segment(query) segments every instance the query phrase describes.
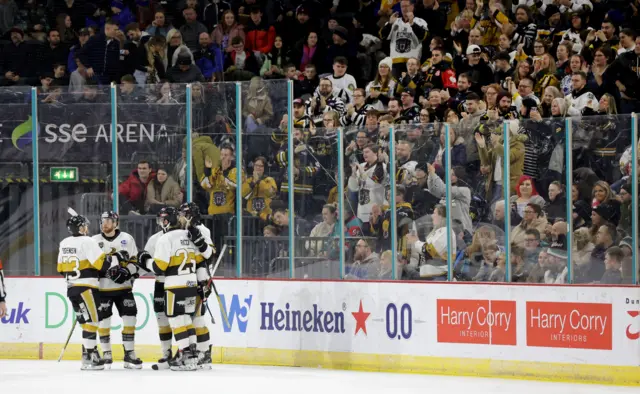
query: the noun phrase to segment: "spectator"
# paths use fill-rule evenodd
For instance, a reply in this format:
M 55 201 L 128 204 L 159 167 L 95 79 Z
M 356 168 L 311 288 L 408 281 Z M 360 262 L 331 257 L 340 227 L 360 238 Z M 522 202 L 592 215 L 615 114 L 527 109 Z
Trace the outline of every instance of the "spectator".
M 340 124 L 347 126 L 353 125 L 361 127 L 365 125 L 367 113 L 373 109 L 370 105 L 365 102 L 365 89 L 356 89 L 352 97 L 352 103 L 348 104 L 346 112 L 340 119 Z
M 334 96 L 339 98 L 346 104 L 353 103 L 353 94 L 357 86 L 355 78 L 351 75 L 347 73 L 348 61 L 345 57 L 337 56 L 333 62 L 333 74 L 327 77 L 332 83 L 334 92 Z
M 615 226 L 609 223 L 608 223 L 599 227 L 596 235 L 595 246 L 592 252 L 588 263 L 584 265 L 576 267 L 575 278 L 575 283 L 592 283 L 601 279 L 605 272 L 605 265 L 604 263 L 606 251 L 616 243 L 617 234 Z
M 166 71 L 169 60 L 167 57 L 167 44 L 165 38 L 162 36 L 154 36 L 149 39 L 145 45 L 146 59 L 140 59 L 141 64 L 143 64 L 146 72 L 146 77 L 145 84 L 154 84 L 166 79 Z
M 546 202 L 538 193 L 531 177 L 524 175 L 520 177 L 516 186 L 516 195 L 511 195 L 510 199 L 510 203 L 512 214 L 512 224 L 517 224 L 513 222 L 519 222 L 520 218 L 523 218 L 527 206 L 531 203 L 535 204 L 542 209 L 545 208 Z M 542 216 L 542 212 L 537 212 L 539 216 Z M 540 231 L 544 232 L 544 226 Z
M 231 43 L 234 38 L 238 36 L 244 41 L 245 35 L 243 26 L 237 23 L 232 10 L 225 10 L 220 22 L 213 31 L 212 36 L 213 42 L 220 46 L 223 51 L 227 53 L 232 52 L 233 48 Z
M 125 5 L 123 1 L 117 0 L 113 0 L 110 4 L 111 9 L 112 13 L 111 21 L 117 25 L 121 31 L 125 31 L 127 25 L 134 22 L 135 18 L 128 6 Z
M 122 211 L 127 212 L 141 214 L 145 213 L 146 194 L 148 186 L 156 177 L 156 173 L 151 168 L 150 164 L 146 161 L 143 160 L 138 162 L 136 170 L 132 171 L 127 180 L 119 185 L 118 192 L 121 199 Z
M 315 226 L 311 231 L 310 236 L 312 238 L 328 238 L 324 240 L 313 239 L 305 243 L 305 248 L 309 256 L 320 257 L 325 257 L 335 259 L 340 255 L 334 246 L 336 238 L 340 237 L 340 225 L 337 223 L 338 215 L 335 205 L 325 205 L 322 210 L 322 217 L 323 221 Z
M 227 53 L 225 61 L 225 79 L 232 80 L 250 80 L 254 76 L 259 74 L 259 68 L 258 61 L 252 51 L 246 49 L 243 40 L 240 36 L 236 36 L 232 40 L 231 44 L 233 48 L 232 52 Z
M 327 70 L 331 68 L 334 62 L 337 57 L 345 57 L 351 66 L 352 70 L 358 70 L 360 66 L 357 57 L 357 46 L 352 42 L 348 42 L 354 37 L 349 37 L 348 30 L 344 27 L 338 26 L 333 30 L 331 30 L 332 35 L 331 36 L 332 44 L 329 45 L 325 62 Z M 360 75 L 356 74 L 356 80 L 359 80 Z
M 412 0 L 400 0 L 401 14 L 395 13 L 390 16 L 389 20 L 384 26 L 380 32 L 381 39 L 390 41 L 391 55 L 394 64 L 393 71 L 394 75 L 398 78 L 407 68 L 406 63 L 409 58 L 421 59 L 422 53 L 422 42 L 426 39 L 428 32 L 427 22 L 420 18 L 414 16 L 414 5 Z
M 621 269 L 622 263 L 625 257 L 622 249 L 616 246 L 613 246 L 606 250 L 604 264 L 605 262 L 605 272 L 600 280 L 600 284 L 612 284 L 610 285 L 622 284 L 622 274 Z
M 178 57 L 177 64 L 168 70 L 167 75 L 169 82 L 176 83 L 206 82 L 204 78 L 198 67 L 192 64 L 192 58 L 186 54 L 182 54 Z
M 566 206 L 566 200 L 564 190 L 564 185 L 557 181 L 555 181 L 550 184 L 548 191 L 550 203 L 545 207 L 545 211 L 546 215 L 549 220 L 560 219 L 566 220 L 567 213 Z
M 379 110 L 383 110 L 387 107 L 389 100 L 395 96 L 398 81 L 391 75 L 392 60 L 390 57 L 386 57 L 378 64 L 378 71 L 373 81 L 372 81 L 366 86 L 367 102 Z
M 288 63 L 289 59 L 286 53 L 281 36 L 276 36 L 272 50 L 266 56 L 260 71 L 260 76 L 269 79 L 282 79 L 286 74 L 285 69 L 289 70 L 293 69 L 294 73 L 296 69 L 294 65 Z M 298 81 L 297 77 L 294 82 Z
M 462 167 L 456 167 L 451 170 L 450 180 L 451 184 L 449 199 L 451 199 L 451 214 L 453 220 L 460 220 L 465 231 L 473 231 L 473 224 L 470 216 L 471 190 L 465 185 L 464 181 L 458 182 L 460 176 L 463 176 L 464 170 Z M 445 183 L 442 180 L 435 172 L 435 167 L 428 165 L 428 181 L 427 183 L 429 191 L 435 196 L 441 198 L 440 204 L 445 205 L 447 196 Z
M 207 28 L 202 23 L 197 20 L 197 13 L 195 9 L 189 8 L 185 8 L 183 11 L 183 15 L 185 19 L 185 24 L 180 27 L 180 32 L 184 41 L 184 43 L 192 52 L 197 50 L 199 46 L 199 38 L 201 33 L 208 33 Z
M 305 70 L 307 65 L 311 64 L 318 67 L 318 73 L 324 73 L 325 69 L 326 55 L 326 47 L 319 42 L 319 34 L 315 31 L 310 31 L 306 37 L 306 40 L 302 40 L 297 43 L 292 50 L 291 59 L 292 63 L 300 70 Z
M 29 75 L 28 72 L 29 69 L 28 64 L 29 50 L 28 46 L 24 41 L 24 35 L 23 31 L 17 28 L 10 29 L 11 44 L 7 44 L 3 51 L 0 69 L 4 71 L 4 75 L 0 79 L 0 86 L 5 86 L 22 85 L 27 84 Z M 6 16 L 10 15 L 11 9 L 16 4 L 11 1 L 6 7 Z
M 251 7 L 250 16 L 250 21 L 246 29 L 246 48 L 255 52 L 259 52 L 264 55 L 268 54 L 271 51 L 275 41 L 276 33 L 274 26 L 270 26 L 266 20 L 263 20 L 263 15 L 262 10 L 257 6 Z
M 182 35 L 180 31 L 175 29 L 171 29 L 167 35 L 167 47 L 166 51 L 167 67 L 166 65 L 167 70 L 176 65 L 178 57 L 182 54 L 188 54 L 192 59 L 192 63 L 196 63 L 193 59 L 193 55 L 191 51 L 183 42 Z
M 145 212 L 153 214 L 157 213 L 162 207 L 171 206 L 177 208 L 182 204 L 184 195 L 183 195 L 177 182 L 168 174 L 166 170 L 162 168 L 158 168 L 156 171 L 156 177 L 148 183 L 146 193 L 146 197 Z
M 169 31 L 173 29 L 171 25 L 166 23 L 166 17 L 164 12 L 160 11 L 156 11 L 152 24 L 146 28 L 146 32 L 151 36 L 157 37 L 160 36 L 167 38 Z
M 572 250 L 572 260 L 574 271 L 579 270 L 583 270 L 582 266 L 588 265 L 592 253 L 595 246 L 593 242 L 588 228 L 583 227 L 574 231 L 574 246 Z
M 562 284 L 566 283 L 568 270 L 567 263 L 567 252 L 564 240 L 553 242 L 547 252 L 547 269 L 544 274 L 544 283 L 549 284 Z
M 222 80 L 222 76 L 224 64 L 224 58 L 218 45 L 212 42 L 208 33 L 204 32 L 200 34 L 199 41 L 199 48 L 194 54 L 194 59 L 196 64 L 204 76 L 205 80 L 213 82 Z
M 565 99 L 571 103 L 568 110 L 568 115 L 572 116 L 587 115 L 593 114 L 598 109 L 598 101 L 595 95 L 587 88 L 587 76 L 583 71 L 572 73 L 571 81 L 573 89 L 569 95 Z
M 62 44 L 69 47 L 77 43 L 78 37 L 72 25 L 72 21 L 70 16 L 66 14 L 59 14 L 56 18 L 56 27 L 59 33 Z
M 270 97 L 269 96 L 264 81 L 259 77 L 253 77 L 249 85 L 248 93 L 244 101 L 243 110 L 243 114 L 245 117 L 246 131 L 251 133 L 264 126 L 272 119 L 274 113 Z
M 370 244 L 364 239 L 360 239 L 355 246 L 355 253 L 353 258 L 354 260 L 347 275 L 350 279 L 366 279 L 373 278 L 376 274 L 380 266 L 380 258 L 378 254 L 373 251 Z
M 108 85 L 112 81 L 117 81 L 120 68 L 120 43 L 115 39 L 118 27 L 114 21 L 108 20 L 105 24 L 104 29 L 104 33 L 91 37 L 83 49 L 79 54 L 80 61 L 86 68 L 86 73 L 89 78 L 95 76 L 99 83 Z
M 214 167 L 213 157 L 205 156 L 204 161 L 205 166 L 204 171 L 204 175 L 200 181 L 200 185 L 210 194 L 209 206 L 208 211 L 209 215 L 226 214 L 233 214 L 235 209 L 236 181 L 236 174 L 238 170 L 234 161 L 234 153 L 233 148 L 229 145 L 224 145 L 220 150 L 220 162 L 219 166 Z M 249 193 L 249 189 L 248 185 L 242 184 L 242 195 L 245 196 Z M 244 172 L 242 176 L 244 181 Z
M 341 117 L 344 113 L 345 109 L 345 104 L 340 98 L 336 96 L 331 80 L 328 78 L 321 78 L 319 86 L 317 90 L 307 103 L 307 113 L 309 117 L 311 117 L 316 125 L 320 125 L 322 121 L 322 114 L 330 110 L 335 110 Z
M 275 179 L 265 174 L 265 168 L 267 165 L 267 159 L 260 156 L 253 160 L 253 172 L 251 177 L 246 179 L 244 183 L 248 183 L 248 188 L 250 191 L 245 198 L 247 201 L 246 209 L 251 215 L 256 216 L 265 221 L 269 221 L 272 213 L 271 207 L 271 203 L 277 192 L 277 185 Z
M 513 244 L 524 246 L 526 235 L 526 231 L 529 229 L 536 229 L 540 234 L 544 234 L 548 221 L 544 215 L 540 205 L 533 203 L 528 203 L 524 210 L 524 216 L 521 222 L 512 230 L 510 239 Z
M 80 52 L 84 47 L 90 38 L 90 34 L 88 29 L 84 28 L 79 30 L 78 37 L 78 43 L 74 45 L 70 48 L 68 58 L 66 64 L 67 64 L 67 68 L 70 73 L 74 72 L 78 67 L 76 63 L 76 59 L 78 58 Z
M 348 187 L 351 192 L 357 192 L 359 196 L 358 201 L 358 218 L 362 220 L 365 224 L 369 222 L 371 209 L 373 204 L 383 205 L 384 199 L 384 182 L 387 176 L 383 165 L 379 160 L 379 148 L 373 144 L 369 144 L 363 150 L 363 154 L 364 162 L 360 164 L 351 163 L 351 175 L 348 181 Z

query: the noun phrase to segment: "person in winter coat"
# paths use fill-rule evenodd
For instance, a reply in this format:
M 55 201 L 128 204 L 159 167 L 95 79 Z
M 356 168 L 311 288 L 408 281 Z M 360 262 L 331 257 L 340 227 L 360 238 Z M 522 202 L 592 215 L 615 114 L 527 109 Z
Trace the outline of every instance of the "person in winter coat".
M 564 185 L 557 181 L 553 181 L 550 185 L 548 189 L 549 199 L 550 203 L 546 205 L 545 210 L 546 215 L 549 221 L 552 222 L 556 219 L 561 219 L 566 220 L 567 214 L 566 205 L 566 201 L 564 189 Z
M 198 50 L 194 52 L 194 58 L 196 64 L 204 76 L 205 80 L 214 82 L 222 80 L 222 76 L 224 64 L 224 58 L 221 50 L 219 46 L 211 41 L 209 34 L 205 32 L 200 34 L 199 41 L 199 46 Z
M 526 207 L 524 213 L 524 217 L 520 223 L 512 231 L 510 239 L 512 243 L 524 247 L 526 235 L 526 231 L 529 229 L 536 229 L 540 234 L 544 234 L 545 229 L 548 223 L 546 218 L 543 213 L 541 206 L 530 202 Z
M 234 51 L 231 43 L 234 37 L 241 37 L 244 42 L 245 36 L 244 27 L 236 22 L 234 14 L 232 10 L 225 10 L 221 20 L 213 31 L 212 36 L 213 42 L 220 46 L 223 52 L 228 53 Z
M 454 167 L 451 172 L 451 214 L 453 220 L 459 220 L 462 224 L 464 230 L 473 231 L 473 224 L 470 215 L 471 191 L 468 187 L 458 184 L 459 177 L 463 176 L 464 170 L 462 167 Z M 439 204 L 446 205 L 446 185 L 436 173 L 435 167 L 429 165 L 428 172 L 429 173 L 427 181 L 428 189 L 434 196 L 442 198 Z
M 140 161 L 137 166 L 136 170 L 132 171 L 127 180 L 120 184 L 118 190 L 123 206 L 122 210 L 127 212 L 131 210 L 135 210 L 139 213 L 144 213 L 147 189 L 148 184 L 155 178 L 156 174 L 151 169 L 150 164 L 146 161 Z
M 110 5 L 112 13 L 111 20 L 113 23 L 117 24 L 121 31 L 126 31 L 126 26 L 131 23 L 135 22 L 135 17 L 129 8 L 125 5 L 123 1 L 119 0 L 113 0 Z
M 261 53 L 265 55 L 272 51 L 276 35 L 275 27 L 268 24 L 266 20 L 263 20 L 263 15 L 262 10 L 256 6 L 251 9 L 250 14 L 251 20 L 247 26 L 246 31 L 246 45 L 247 49 Z
M 157 11 L 154 16 L 154 20 L 151 25 L 146 28 L 147 33 L 152 36 L 161 36 L 166 38 L 168 33 L 174 27 L 170 25 L 172 24 L 166 22 L 165 14 L 161 11 Z
M 191 51 L 196 51 L 199 46 L 199 37 L 201 33 L 208 33 L 206 26 L 197 20 L 197 14 L 195 9 L 189 8 L 183 9 L 183 14 L 186 23 L 180 27 L 180 32 L 183 38 L 184 42 Z
M 247 132 L 252 132 L 263 126 L 272 119 L 274 113 L 270 97 L 265 86 L 264 80 L 257 76 L 251 79 L 247 95 L 244 99 L 243 108 L 243 114 L 245 117 L 245 125 Z
M 184 196 L 177 182 L 170 176 L 168 174 L 166 170 L 159 168 L 156 172 L 156 178 L 150 181 L 147 187 L 146 205 L 145 203 L 146 212 L 152 213 L 156 213 L 163 207 L 171 206 L 176 208 L 181 205 Z
M 181 54 L 178 59 L 177 64 L 168 70 L 167 75 L 168 81 L 172 83 L 180 83 L 205 82 L 204 77 L 198 67 L 192 64 L 192 59 L 187 55 Z

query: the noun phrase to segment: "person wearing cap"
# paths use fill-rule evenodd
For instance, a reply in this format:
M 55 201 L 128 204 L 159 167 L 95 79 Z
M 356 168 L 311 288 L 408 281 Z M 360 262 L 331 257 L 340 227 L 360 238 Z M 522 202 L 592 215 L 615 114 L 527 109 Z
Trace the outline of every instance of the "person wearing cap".
M 68 72 L 69 74 L 75 71 L 78 67 L 76 63 L 76 59 L 81 49 L 85 46 L 88 41 L 90 37 L 89 29 L 83 27 L 78 33 L 78 43 L 74 45 L 70 48 L 66 63 Z
M 420 115 L 420 106 L 415 103 L 416 91 L 411 88 L 405 88 L 402 92 L 400 96 L 400 100 L 402 104 L 401 109 L 400 118 L 402 122 L 411 123 L 419 123 Z
M 479 94 L 482 94 L 482 87 L 490 82 L 494 80 L 493 72 L 485 60 L 481 58 L 482 50 L 478 45 L 468 45 L 466 52 L 466 59 L 459 55 L 455 56 L 454 61 L 454 67 L 459 74 L 464 73 L 468 74 L 472 83 L 472 90 Z
M 431 53 L 431 67 L 427 70 L 425 80 L 425 85 L 429 87 L 429 89 L 449 89 L 450 94 L 454 94 L 457 89 L 457 84 L 456 71 L 453 70 L 450 63 L 444 60 L 445 51 L 444 48 L 439 47 L 433 49 Z
M 390 41 L 390 53 L 393 63 L 393 72 L 395 77 L 399 78 L 402 72 L 406 70 L 407 66 L 407 61 L 411 58 L 420 59 L 422 55 L 422 47 L 428 33 L 428 27 L 426 22 L 420 18 L 414 16 L 414 0 L 401 0 L 401 16 L 396 12 L 391 15 L 388 21 L 380 31 L 380 39 Z
M 191 56 L 187 54 L 180 54 L 175 66 L 171 67 L 167 72 L 167 78 L 170 83 L 176 83 L 206 82 L 200 70 L 196 65 L 192 64 Z

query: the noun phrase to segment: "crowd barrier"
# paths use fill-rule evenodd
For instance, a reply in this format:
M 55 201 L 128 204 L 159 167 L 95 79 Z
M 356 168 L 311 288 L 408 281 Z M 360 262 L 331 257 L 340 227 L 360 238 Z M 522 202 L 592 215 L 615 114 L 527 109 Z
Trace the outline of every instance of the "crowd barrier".
M 40 92 L 31 87 L 0 88 L 0 222 L 0 255 L 8 275 L 54 275 L 59 241 L 66 236 L 67 207 L 72 207 L 92 220 L 92 231 L 96 233 L 99 213 L 106 210 L 120 211 L 122 229 L 133 234 L 140 248 L 157 229 L 151 207 L 135 209 L 114 192 L 143 159 L 151 163 L 154 171 L 163 170 L 184 188 L 184 201 L 198 202 L 206 214 L 210 196 L 199 186 L 210 146 L 233 145 L 236 163 L 245 170 L 236 172 L 236 184 L 241 185 L 253 174 L 256 157 L 266 157 L 264 178 L 272 177 L 277 188 L 272 198 L 287 207 L 285 232 L 264 238 L 265 218 L 249 211 L 244 188 L 236 187 L 233 209 L 223 215 L 205 215 L 205 224 L 214 231 L 216 246 L 228 245 L 221 274 L 231 277 L 277 277 L 284 278 L 473 280 L 483 265 L 475 266 L 470 250 L 482 255 L 487 244 L 495 245 L 504 274 L 494 280 L 512 282 L 520 269 L 512 247 L 525 244 L 530 212 L 527 203 L 543 204 L 546 223 L 534 222 L 544 240 L 540 248 L 554 248 L 554 223 L 564 221 L 570 230 L 591 217 L 591 207 L 601 205 L 602 215 L 607 215 L 609 196 L 619 200 L 616 243 L 627 238 L 631 252 L 623 265 L 625 283 L 638 284 L 638 135 L 636 114 L 503 121 L 472 117 L 447 119 L 447 123 L 436 122 L 388 127 L 369 123 L 359 126 L 337 124 L 312 130 L 305 138 L 314 148 L 301 162 L 299 145 L 290 130 L 294 130 L 293 82 L 275 81 L 141 86 L 132 91 L 123 86 L 85 87 L 81 92 Z M 373 197 L 363 192 L 362 180 L 352 177 L 353 165 L 361 163 L 365 145 L 372 137 L 390 148 L 384 167 L 383 196 L 376 201 L 386 228 L 373 235 L 369 230 Z M 419 197 L 409 218 L 402 211 L 403 198 L 397 195 L 398 185 L 410 188 L 425 180 L 405 176 L 402 144 L 431 165 L 440 182 L 431 177 L 431 166 L 426 171 L 431 194 Z M 568 230 L 562 249 L 567 258 L 543 263 L 561 276 L 560 283 L 592 283 L 578 274 L 584 252 L 574 232 Z M 328 201 L 337 204 L 336 221 L 343 224 L 359 216 L 366 225 L 355 225 L 355 236 L 342 230 L 320 239 L 307 231 L 326 220 L 321 209 Z M 361 237 L 372 251 L 392 266 L 386 273 L 372 272 L 355 256 L 354 247 Z M 428 262 L 410 239 L 414 236 L 427 241 Z M 300 173 L 308 175 L 307 184 L 296 184 L 290 194 L 285 179 L 302 179 Z M 522 190 L 520 175 L 531 175 L 534 179 Z M 446 207 L 446 218 L 433 211 L 437 202 Z M 548 195 L 551 184 L 565 188 L 560 194 Z M 496 202 L 506 202 L 502 219 L 496 211 Z M 258 249 L 270 259 L 256 258 Z M 311 253 L 311 244 L 325 248 Z M 596 234 L 596 224 L 587 230 Z M 470 140 L 480 138 L 484 144 Z

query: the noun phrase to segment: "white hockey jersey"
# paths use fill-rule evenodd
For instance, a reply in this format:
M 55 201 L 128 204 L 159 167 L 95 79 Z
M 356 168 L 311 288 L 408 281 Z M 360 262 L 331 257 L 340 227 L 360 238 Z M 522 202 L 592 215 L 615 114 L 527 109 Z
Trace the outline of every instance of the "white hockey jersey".
M 573 92 L 565 97 L 566 102 L 570 103 L 567 113 L 568 116 L 581 116 L 585 108 L 590 108 L 596 111 L 598 110 L 599 102 L 596 96 L 591 92 L 586 91 L 575 98 Z
M 155 253 L 157 243 L 160 238 L 164 233 L 163 231 L 158 231 L 151 236 L 145 245 L 144 250 L 146 251 L 153 257 Z M 156 281 L 164 283 L 165 279 L 164 275 L 156 275 Z M 146 266 L 147 262 L 139 262 L 144 266 Z
M 393 25 L 390 33 L 387 39 L 391 41 L 390 50 L 391 57 L 395 63 L 400 62 L 406 62 L 406 60 L 413 57 L 421 60 L 422 50 L 422 43 L 425 37 L 417 37 L 414 33 L 411 25 L 403 21 L 402 18 L 398 18 Z M 415 17 L 413 22 L 421 27 L 425 30 L 428 30 L 427 22 L 420 18 Z
M 57 264 L 57 271 L 61 274 L 66 277 L 68 287 L 89 287 L 99 289 L 99 273 L 104 270 L 106 255 L 95 240 L 87 236 L 69 236 L 60 242 Z
M 165 278 L 164 286 L 165 290 L 170 289 L 194 287 L 197 285 L 197 279 L 196 270 L 202 266 L 205 259 L 195 245 L 189 239 L 188 231 L 180 229 L 172 229 L 161 236 L 156 246 L 152 262 L 148 268 L 158 274 L 163 274 Z
M 358 207 L 357 211 L 359 219 L 366 223 L 370 222 L 370 215 L 373 205 L 376 204 L 382 207 L 385 201 L 385 186 L 387 182 L 387 174 L 385 166 L 381 163 L 377 163 L 371 166 L 366 163 L 360 163 L 358 169 L 357 174 L 352 174 L 348 181 L 348 189 L 353 192 L 358 192 Z
M 112 255 L 117 252 L 126 251 L 132 258 L 137 256 L 138 251 L 134 239 L 130 234 L 116 230 L 115 237 L 108 237 L 102 233 L 95 235 L 92 237 L 98 244 L 102 250 L 107 255 Z M 133 280 L 129 280 L 121 284 L 116 283 L 109 278 L 104 277 L 100 279 L 100 291 L 110 292 L 133 289 Z M 120 263 L 114 258 L 111 263 L 111 267 L 118 265 Z
M 327 78 L 332 81 L 333 88 L 333 92 L 334 97 L 339 97 L 346 104 L 353 103 L 353 95 L 357 85 L 355 78 L 351 75 L 347 73 L 341 77 L 336 77 L 332 75 L 328 75 Z

